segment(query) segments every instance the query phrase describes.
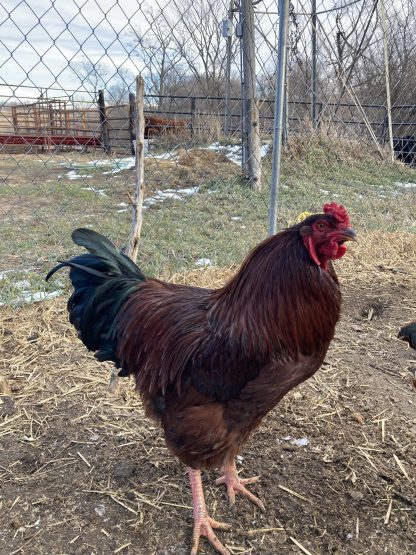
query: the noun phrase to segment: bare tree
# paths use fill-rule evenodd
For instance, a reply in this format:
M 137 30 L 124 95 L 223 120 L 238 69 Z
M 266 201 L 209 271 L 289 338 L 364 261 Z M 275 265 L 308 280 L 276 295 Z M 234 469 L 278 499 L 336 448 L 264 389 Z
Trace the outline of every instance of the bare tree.
M 134 47 L 134 54 L 139 60 L 143 66 L 142 74 L 146 77 L 147 93 L 159 96 L 159 108 L 162 104 L 164 94 L 172 94 L 174 86 L 180 82 L 182 75 L 180 65 L 182 58 L 174 36 L 174 25 L 168 14 L 160 9 L 149 7 L 143 10 L 147 26 L 145 30 L 137 26 L 133 27 L 129 34 L 129 44 Z
M 217 96 L 223 94 L 226 65 L 226 57 L 225 52 L 226 42 L 222 35 L 220 22 L 226 15 L 227 11 L 223 0 L 212 0 L 208 3 L 204 0 L 175 0 L 175 17 L 179 20 L 178 31 L 174 33 L 177 49 L 192 75 L 199 83 L 203 94 Z M 234 44 L 232 57 L 234 57 L 237 46 L 237 40 Z
M 100 61 L 94 62 L 84 56 L 79 61 L 75 61 L 71 64 L 71 68 L 75 75 L 86 89 L 92 91 L 95 97 L 99 89 L 104 88 L 110 72 L 108 66 L 104 63 Z
M 402 9 L 394 17 L 388 18 L 387 33 L 387 42 L 390 76 L 391 98 L 392 104 L 414 104 L 414 92 L 416 88 L 416 50 L 415 46 L 416 24 L 410 1 L 407 5 L 402 5 Z M 385 98 L 384 75 L 384 66 L 382 44 L 371 47 L 369 58 L 371 62 L 362 67 L 362 78 L 360 84 L 361 93 L 367 100 L 372 99 L 373 102 L 384 102 Z
M 356 3 L 350 5 L 335 14 L 335 52 L 336 56 L 335 67 L 338 90 L 338 102 L 342 102 L 346 87 L 354 83 L 354 73 L 360 63 L 365 57 L 375 37 L 375 32 L 379 24 L 377 16 L 377 9 L 378 0 L 373 0 L 370 6 L 368 2 Z
M 109 80 L 108 85 L 108 91 L 111 102 L 117 105 L 126 103 L 128 101 L 130 89 L 133 87 L 134 89 L 135 76 L 131 70 L 125 67 L 119 67 L 113 77 Z

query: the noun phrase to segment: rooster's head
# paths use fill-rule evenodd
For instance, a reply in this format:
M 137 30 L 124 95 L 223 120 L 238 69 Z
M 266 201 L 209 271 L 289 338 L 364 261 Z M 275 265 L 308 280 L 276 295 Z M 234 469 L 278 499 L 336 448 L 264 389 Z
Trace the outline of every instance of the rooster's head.
M 311 215 L 299 224 L 299 232 L 313 262 L 324 269 L 327 268 L 328 260 L 332 260 L 340 258 L 345 254 L 347 249 L 344 244 L 347 241 L 354 241 L 356 236 L 355 232 L 350 226 L 349 216 L 344 206 L 333 203 L 328 203 L 323 206 L 323 213 Z

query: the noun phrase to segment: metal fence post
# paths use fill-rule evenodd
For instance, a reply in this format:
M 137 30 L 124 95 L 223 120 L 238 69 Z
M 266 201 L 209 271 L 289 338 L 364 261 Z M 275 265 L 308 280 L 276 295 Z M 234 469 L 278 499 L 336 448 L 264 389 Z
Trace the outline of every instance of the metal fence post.
M 311 47 L 312 51 L 311 55 L 312 59 L 311 76 L 311 117 L 314 129 L 318 128 L 317 119 L 317 51 L 317 21 L 316 4 L 316 0 L 312 0 L 311 15 Z
M 283 121 L 285 71 L 286 69 L 286 49 L 288 25 L 289 5 L 289 0 L 279 0 L 279 24 L 278 47 L 278 53 L 276 83 L 275 111 L 273 145 L 272 167 L 271 186 L 271 194 L 269 214 L 269 235 L 276 233 L 277 223 L 278 195 L 278 189 L 279 185 L 281 156 Z

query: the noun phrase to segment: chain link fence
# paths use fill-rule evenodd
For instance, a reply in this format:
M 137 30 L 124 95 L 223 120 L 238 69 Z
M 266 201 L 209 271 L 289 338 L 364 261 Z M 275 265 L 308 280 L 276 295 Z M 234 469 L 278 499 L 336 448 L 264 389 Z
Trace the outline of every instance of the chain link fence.
M 224 265 L 239 261 L 246 251 L 266 233 L 273 127 L 279 16 L 277 1 L 268 0 L 103 0 L 69 1 L 7 0 L 0 6 L 0 179 L 1 208 L 0 303 L 40 299 L 59 294 L 60 283 L 45 289 L 41 275 L 48 266 L 71 252 L 70 231 L 78 226 L 94 227 L 125 247 L 131 222 L 129 207 L 134 177 L 134 84 L 137 73 L 145 78 L 145 180 L 146 194 L 140 263 L 153 275 L 167 276 L 182 268 L 211 263 Z M 305 164 L 319 141 L 355 143 L 350 156 L 374 150 L 383 159 L 394 148 L 397 157 L 410 166 L 415 161 L 416 111 L 416 21 L 414 0 L 294 0 L 290 5 L 283 136 L 288 145 L 288 164 L 283 170 L 281 225 L 287 224 L 301 210 L 317 208 L 327 195 L 347 202 L 353 190 L 329 188 L 330 177 L 321 172 L 326 184 L 308 191 L 306 182 L 316 181 L 317 173 L 311 176 Z M 255 194 L 249 186 L 250 157 L 256 156 L 264 190 Z M 387 210 L 401 198 L 408 207 L 411 188 L 385 192 L 382 210 Z M 403 227 L 415 225 L 410 207 L 401 213 Z M 358 199 L 368 196 L 368 186 L 354 192 Z M 258 123 L 252 127 L 253 104 L 258 111 Z M 386 220 L 392 229 L 396 213 Z M 254 134 L 258 149 L 249 146 Z M 297 156 L 301 162 L 290 165 L 290 159 Z

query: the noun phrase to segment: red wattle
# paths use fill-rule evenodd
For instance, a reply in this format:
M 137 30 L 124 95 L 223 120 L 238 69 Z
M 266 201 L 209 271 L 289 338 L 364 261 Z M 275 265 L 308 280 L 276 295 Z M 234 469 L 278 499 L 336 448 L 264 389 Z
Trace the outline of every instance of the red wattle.
M 303 241 L 313 261 L 319 266 L 321 266 L 321 263 L 317 255 L 314 244 L 312 238 L 313 237 L 304 237 Z

